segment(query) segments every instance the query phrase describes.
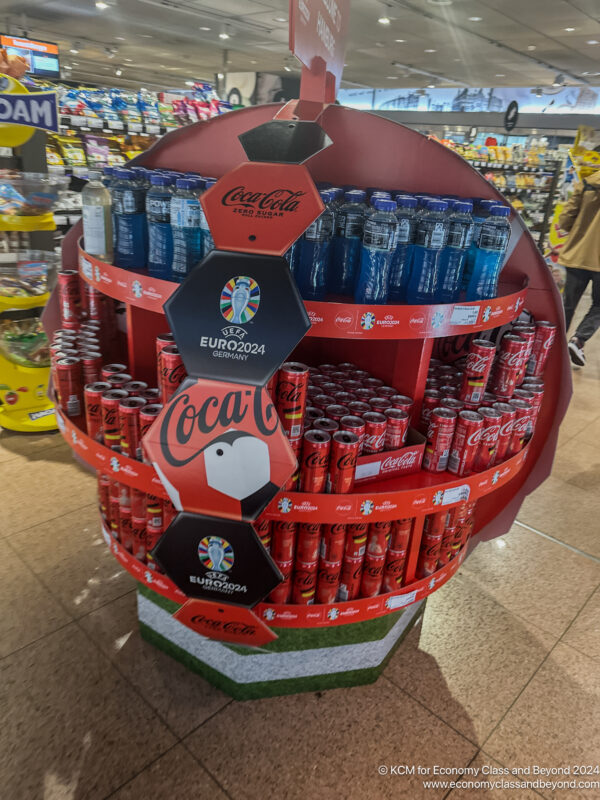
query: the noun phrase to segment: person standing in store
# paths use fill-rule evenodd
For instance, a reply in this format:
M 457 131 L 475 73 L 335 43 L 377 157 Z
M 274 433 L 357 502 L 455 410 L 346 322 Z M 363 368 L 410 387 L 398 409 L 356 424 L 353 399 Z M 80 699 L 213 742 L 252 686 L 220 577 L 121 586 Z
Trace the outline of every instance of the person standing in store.
M 559 218 L 559 227 L 570 234 L 560 253 L 558 263 L 566 268 L 567 275 L 563 298 L 567 331 L 570 325 L 576 308 L 588 284 L 592 283 L 592 305 L 569 341 L 568 348 L 571 361 L 578 366 L 585 366 L 584 345 L 600 326 L 600 169 L 577 185 Z

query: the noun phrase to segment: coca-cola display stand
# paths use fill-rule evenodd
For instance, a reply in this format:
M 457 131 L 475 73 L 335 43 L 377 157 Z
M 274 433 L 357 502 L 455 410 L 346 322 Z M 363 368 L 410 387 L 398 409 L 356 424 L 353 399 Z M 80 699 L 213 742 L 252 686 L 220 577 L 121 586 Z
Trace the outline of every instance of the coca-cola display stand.
M 268 518 L 304 522 L 370 522 L 410 517 L 415 518 L 403 589 L 386 595 L 328 605 L 274 605 L 264 601 L 252 610 L 277 637 L 255 636 L 252 648 L 206 638 L 190 628 L 180 610 L 187 599 L 172 581 L 138 562 L 104 531 L 105 538 L 119 562 L 138 579 L 138 616 L 143 636 L 236 698 L 248 698 L 370 682 L 377 678 L 396 646 L 421 611 L 424 598 L 444 584 L 458 570 L 466 551 L 426 579 L 414 580 L 425 515 L 451 508 L 465 499 L 476 500 L 475 539 L 489 539 L 507 532 L 525 496 L 537 487 L 550 473 L 558 429 L 572 392 L 561 301 L 549 271 L 522 222 L 515 216 L 498 298 L 489 301 L 430 306 L 361 306 L 345 302 L 306 302 L 311 328 L 291 357 L 310 364 L 352 361 L 414 399 L 418 419 L 430 356 L 457 357 L 481 330 L 497 338 L 504 326 L 525 310 L 560 327 L 544 373 L 546 392 L 534 436 L 524 450 L 498 466 L 466 478 L 421 472 L 358 486 L 350 495 L 308 494 L 281 491 L 267 508 Z M 305 163 L 314 181 L 330 181 L 336 185 L 378 186 L 384 189 L 502 199 L 501 195 L 459 156 L 417 133 L 385 118 L 330 104 L 317 120 L 333 143 Z M 78 268 L 83 281 L 127 304 L 128 365 L 135 378 L 152 381 L 156 373 L 155 337 L 167 328 L 162 306 L 178 285 L 99 262 L 79 248 L 80 224 L 69 232 L 62 247 L 64 268 Z M 136 162 L 148 166 L 221 176 L 247 159 L 238 135 L 274 118 L 281 106 L 269 105 L 236 111 L 168 134 Z M 166 492 L 152 467 L 115 454 L 92 440 L 59 413 L 62 432 L 76 452 L 97 469 L 118 473 L 118 481 L 166 498 Z M 243 630 L 245 623 L 225 603 L 222 610 L 228 631 Z

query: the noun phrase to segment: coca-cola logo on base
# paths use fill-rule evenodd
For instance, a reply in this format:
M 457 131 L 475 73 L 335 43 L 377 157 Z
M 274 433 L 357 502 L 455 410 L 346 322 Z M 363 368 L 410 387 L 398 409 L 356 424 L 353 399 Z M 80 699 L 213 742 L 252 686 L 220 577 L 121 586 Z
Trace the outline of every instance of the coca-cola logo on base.
M 255 191 L 242 185 L 234 187 L 223 194 L 221 201 L 223 206 L 234 206 L 261 211 L 293 212 L 297 211 L 302 198 L 307 194 L 302 191 L 295 191 L 284 188 L 275 189 L 265 192 Z
M 393 471 L 406 471 L 417 467 L 419 452 L 418 450 L 409 450 L 411 451 L 404 452 L 398 456 L 387 456 L 381 463 L 381 472 L 383 473 Z
M 277 638 L 271 629 L 250 610 L 242 607 L 198 600 L 188 600 L 174 615 L 175 619 L 197 633 L 210 639 L 250 646 L 262 646 Z

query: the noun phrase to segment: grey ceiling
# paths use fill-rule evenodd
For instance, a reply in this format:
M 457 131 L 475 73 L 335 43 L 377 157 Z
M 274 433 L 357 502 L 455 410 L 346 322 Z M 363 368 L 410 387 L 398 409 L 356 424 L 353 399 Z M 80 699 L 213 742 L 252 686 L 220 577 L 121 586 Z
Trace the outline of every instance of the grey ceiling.
M 600 84 L 600 45 L 587 42 L 600 40 L 600 0 L 385 0 L 351 0 L 350 34 L 344 74 L 344 86 L 419 86 L 439 81 L 440 86 L 549 86 L 559 72 L 564 74 L 568 83 Z M 30 36 L 59 42 L 63 63 L 72 65 L 73 78 L 84 81 L 99 81 L 114 85 L 182 86 L 187 78 L 212 78 L 218 71 L 283 71 L 285 66 L 296 66 L 287 56 L 287 0 L 106 0 L 110 8 L 98 11 L 93 0 L 21 0 L 17 1 L 0 0 L 0 18 L 5 32 L 21 33 L 26 29 Z M 378 17 L 390 17 L 390 25 L 379 24 Z M 124 71 L 121 81 L 113 74 L 118 67 Z M 117 48 L 111 59 L 107 56 L 106 48 Z M 68 49 L 77 43 L 78 54 L 71 54 Z M 227 41 L 218 37 L 223 31 L 229 34 Z

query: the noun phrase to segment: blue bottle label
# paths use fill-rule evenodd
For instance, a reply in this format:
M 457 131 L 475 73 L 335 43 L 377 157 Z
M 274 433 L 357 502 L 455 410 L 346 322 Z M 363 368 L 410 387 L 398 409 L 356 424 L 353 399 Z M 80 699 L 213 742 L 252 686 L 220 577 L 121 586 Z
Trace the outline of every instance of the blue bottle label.
M 311 241 L 325 241 L 331 238 L 333 231 L 333 216 L 331 212 L 325 211 L 321 216 L 316 219 L 306 230 L 304 234 L 304 239 Z
M 470 245 L 473 239 L 473 223 L 464 221 L 454 221 L 450 222 L 447 246 L 459 249 L 467 249 Z
M 142 212 L 145 210 L 142 203 L 142 192 L 135 189 L 124 189 L 122 192 L 123 213 L 130 213 L 130 214 Z
M 361 213 L 351 212 L 346 212 L 338 214 L 337 221 L 336 232 L 338 236 L 348 238 L 358 238 L 362 237 L 364 222 L 364 218 Z
M 397 237 L 397 245 L 404 245 L 409 244 L 412 242 L 414 234 L 414 224 L 411 224 L 411 220 L 407 218 L 400 218 L 398 222 Z
M 154 196 L 150 194 L 146 198 L 146 213 L 152 217 L 154 221 L 161 222 L 170 222 L 170 211 L 171 201 L 169 196 Z
M 484 223 L 481 227 L 479 238 L 477 243 L 479 248 L 492 250 L 503 251 L 507 248 L 511 230 L 507 227 Z
M 200 227 L 202 217 L 200 204 L 198 200 L 194 198 L 184 198 L 174 197 L 171 201 L 170 213 L 171 215 L 171 222 L 174 227 L 192 228 L 196 227 Z
M 415 243 L 425 248 L 437 250 L 442 249 L 445 245 L 447 237 L 447 226 L 441 221 L 432 223 L 428 221 L 425 221 L 417 227 L 416 238 Z
M 395 248 L 397 231 L 397 225 L 368 220 L 364 227 L 363 244 L 367 247 L 390 252 Z

